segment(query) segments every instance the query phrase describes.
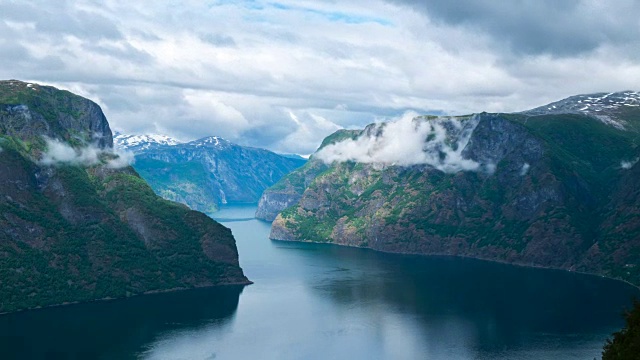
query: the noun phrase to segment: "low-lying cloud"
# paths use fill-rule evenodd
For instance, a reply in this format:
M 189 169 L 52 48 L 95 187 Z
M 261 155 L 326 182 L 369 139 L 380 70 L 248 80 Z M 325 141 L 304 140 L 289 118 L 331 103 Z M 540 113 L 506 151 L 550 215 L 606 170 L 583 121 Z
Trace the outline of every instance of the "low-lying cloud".
M 86 165 L 93 165 L 98 163 L 99 161 L 100 150 L 92 146 L 84 147 L 86 148 L 76 149 L 60 141 L 53 139 L 46 139 L 47 149 L 39 162 L 44 165 L 54 165 L 60 163 Z
M 634 160 L 630 161 L 624 161 L 626 160 L 621 161 L 620 166 L 623 169 L 628 170 L 626 169 L 631 169 L 634 165 L 640 161 L 640 158 L 635 158 Z
M 135 162 L 135 156 L 133 152 L 120 149 L 116 149 L 111 153 L 116 156 L 116 157 L 107 161 L 106 165 L 108 168 L 117 169 L 127 167 Z
M 413 112 L 408 112 L 398 120 L 393 122 L 376 124 L 369 127 L 356 139 L 350 139 L 326 146 L 315 154 L 315 157 L 329 164 L 336 162 L 353 162 L 389 165 L 407 166 L 425 164 L 447 173 L 455 173 L 461 171 L 476 171 L 483 170 L 491 172 L 491 167 L 482 165 L 474 160 L 464 158 L 462 153 L 478 123 L 478 119 L 474 115 L 470 118 L 457 118 L 447 117 L 429 118 L 419 117 Z
M 87 166 L 96 165 L 101 163 L 106 165 L 109 168 L 120 168 L 125 167 L 133 163 L 134 157 L 133 153 L 127 151 L 119 150 L 114 151 L 101 149 L 93 145 L 80 148 L 74 148 L 65 143 L 55 139 L 45 138 L 47 148 L 40 160 L 40 164 L 50 166 L 54 166 L 60 164 L 67 164 Z

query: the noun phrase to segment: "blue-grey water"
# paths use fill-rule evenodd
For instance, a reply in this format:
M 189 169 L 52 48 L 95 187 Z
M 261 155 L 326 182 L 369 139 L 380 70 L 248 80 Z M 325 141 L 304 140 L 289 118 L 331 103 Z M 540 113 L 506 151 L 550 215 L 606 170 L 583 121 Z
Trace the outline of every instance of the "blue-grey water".
M 597 277 L 550 270 L 525 268 L 460 258 L 395 255 L 329 245 L 276 242 L 268 240 L 269 224 L 251 219 L 255 208 L 251 206 L 231 206 L 213 215 L 233 230 L 238 243 L 241 264 L 246 274 L 255 284 L 242 288 L 233 287 L 204 289 L 45 309 L 0 316 L 0 359 L 129 359 L 506 359 L 598 359 L 605 339 L 623 325 L 620 314 L 640 292 L 623 283 Z

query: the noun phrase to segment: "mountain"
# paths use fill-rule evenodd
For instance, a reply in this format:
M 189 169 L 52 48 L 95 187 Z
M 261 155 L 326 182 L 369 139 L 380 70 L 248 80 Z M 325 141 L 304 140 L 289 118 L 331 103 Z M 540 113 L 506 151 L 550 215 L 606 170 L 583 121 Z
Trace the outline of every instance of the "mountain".
M 312 158 L 296 171 L 291 172 L 271 187 L 263 191 L 259 201 L 255 216 L 259 219 L 272 222 L 281 211 L 299 202 L 305 190 L 314 180 L 319 174 L 328 169 L 328 166 L 323 162 Z M 320 148 L 343 139 L 356 137 L 361 132 L 352 130 L 339 130 L 326 138 L 321 145 Z
M 568 114 L 581 114 L 593 117 L 607 124 L 622 130 L 628 129 L 636 132 L 640 130 L 637 122 L 624 120 L 628 117 L 634 117 L 640 105 L 640 93 L 632 91 L 625 91 L 614 93 L 599 93 L 587 95 L 580 95 L 574 96 L 540 107 L 530 110 L 524 112 L 524 114 L 533 115 Z
M 220 204 L 235 203 L 256 203 L 265 189 L 273 185 L 285 175 L 307 162 L 305 158 L 280 155 L 263 149 L 240 146 L 216 136 L 207 137 L 186 143 L 181 143 L 168 137 L 159 135 L 117 135 L 115 139 L 116 147 L 133 151 L 135 155 L 134 167 L 138 172 L 151 186 L 157 194 L 167 199 L 185 204 L 193 209 L 209 213 L 215 212 Z
M 160 146 L 166 145 L 167 146 L 172 146 L 180 144 L 181 142 L 168 136 L 159 134 L 139 135 L 133 135 L 117 134 L 114 137 L 114 147 L 135 152 L 146 150 Z
M 361 131 L 340 131 L 329 137 L 304 167 L 290 174 L 264 193 L 257 213 L 267 220 L 273 219 L 271 238 L 281 240 L 327 242 L 391 252 L 433 255 L 455 255 L 523 265 L 556 268 L 598 274 L 640 284 L 640 110 L 637 92 L 575 96 L 546 106 L 515 114 L 477 114 L 452 118 L 425 116 L 400 124 L 374 124 Z M 397 132 L 404 126 L 408 131 Z
M 45 306 L 109 298 L 117 298 L 153 292 L 228 284 L 248 284 L 239 265 L 236 245 L 230 230 L 202 214 L 156 196 L 151 189 L 113 148 L 112 134 L 108 123 L 99 106 L 87 99 L 52 87 L 11 80 L 0 83 L 0 313 Z

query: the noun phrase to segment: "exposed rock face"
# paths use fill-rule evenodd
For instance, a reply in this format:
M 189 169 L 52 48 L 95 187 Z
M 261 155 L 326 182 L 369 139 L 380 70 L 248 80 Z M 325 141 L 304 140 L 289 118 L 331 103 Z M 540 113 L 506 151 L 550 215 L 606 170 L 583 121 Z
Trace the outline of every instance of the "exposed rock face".
M 308 162 L 298 171 L 293 172 L 282 179 L 274 186 L 264 191 L 260 199 L 256 213 L 256 218 L 267 221 L 273 221 L 280 212 L 289 207 L 296 204 L 302 198 L 302 194 L 306 187 L 310 185 L 318 174 L 328 168 L 325 164 L 319 161 L 313 159 Z
M 302 195 L 294 192 L 276 191 L 269 191 L 264 193 L 263 194 L 259 201 L 257 210 L 255 216 L 256 218 L 267 221 L 273 221 L 281 211 L 289 207 L 298 203 Z
M 328 166 L 322 162 L 312 157 L 306 164 L 297 171 L 292 172 L 284 177 L 273 186 L 267 189 L 262 193 L 255 216 L 259 219 L 271 222 L 275 220 L 277 214 L 289 207 L 296 204 L 301 198 L 304 191 L 315 179 L 320 173 L 328 169 Z M 354 130 L 339 130 L 325 139 L 319 149 L 341 140 L 352 138 L 360 134 L 360 131 Z
M 635 91 L 622 91 L 624 92 L 590 94 L 586 95 L 577 95 L 543 106 L 523 112 L 524 114 L 531 115 L 568 114 L 580 114 L 592 117 L 606 124 L 621 130 L 628 129 L 634 131 L 640 130 L 636 121 L 627 121 L 628 116 L 640 107 L 640 93 Z
M 17 137 L 26 141 L 40 141 L 43 136 L 74 144 L 91 144 L 96 145 L 100 148 L 113 148 L 112 134 L 107 121 L 99 106 L 94 102 L 71 93 L 48 86 L 44 86 L 13 80 L 0 81 L 0 97 L 3 101 L 0 107 L 0 133 Z
M 219 137 L 209 137 L 186 143 L 177 143 L 171 139 L 155 137 L 159 142 L 138 141 L 140 137 L 118 136 L 116 140 L 123 145 L 129 144 L 136 154 L 136 161 L 134 166 L 144 179 L 148 181 L 157 194 L 167 199 L 185 204 L 193 209 L 209 213 L 216 211 L 219 205 L 231 203 L 256 203 L 265 189 L 273 185 L 285 175 L 304 164 L 306 160 L 301 158 L 297 159 L 276 154 L 263 149 L 239 146 Z
M 640 168 L 635 160 L 640 156 L 640 151 L 635 144 L 639 134 L 635 129 L 640 121 L 639 108 L 628 106 L 622 112 L 616 109 L 616 119 L 626 125 L 625 130 L 587 114 L 562 113 L 508 114 L 479 114 L 479 121 L 462 153 L 465 158 L 483 164 L 477 171 L 443 172 L 429 165 L 397 166 L 390 164 L 334 163 L 300 191 L 291 187 L 290 198 L 300 197 L 298 203 L 283 210 L 273 222 L 271 239 L 326 242 L 390 252 L 465 256 L 517 264 L 557 268 L 601 274 L 640 284 L 640 191 Z M 308 167 L 304 167 L 288 176 L 304 178 Z M 281 181 L 274 188 L 284 187 Z
M 0 117 L 0 313 L 29 308 L 97 299 L 122 297 L 149 292 L 227 284 L 244 284 L 249 283 L 239 266 L 236 246 L 231 231 L 203 214 L 158 197 L 131 167 L 113 168 L 102 158 L 88 166 L 69 163 L 43 164 L 39 159 L 46 146 L 40 135 L 60 140 L 77 148 L 92 146 L 106 150 L 100 155 L 107 159 L 117 156 L 108 151 L 112 146 L 111 132 L 102 112 L 95 104 L 64 91 L 12 81 L 0 83 Z

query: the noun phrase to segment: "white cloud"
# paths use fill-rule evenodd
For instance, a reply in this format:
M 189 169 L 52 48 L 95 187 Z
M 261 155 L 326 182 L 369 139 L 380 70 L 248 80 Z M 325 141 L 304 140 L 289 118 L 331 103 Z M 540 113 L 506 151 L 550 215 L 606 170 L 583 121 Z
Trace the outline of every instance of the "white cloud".
M 224 102 L 214 94 L 210 93 L 187 90 L 184 95 L 185 101 L 182 119 L 189 123 L 189 127 L 198 129 L 204 135 L 217 135 L 229 138 L 237 138 L 245 130 L 249 128 L 249 123 L 242 113 L 232 106 Z
M 289 109 L 288 114 L 293 124 L 295 131 L 290 133 L 276 145 L 278 149 L 282 149 L 284 152 L 288 150 L 295 153 L 306 154 L 310 153 L 308 145 L 316 143 L 316 139 L 326 137 L 342 127 L 321 116 L 308 112 L 302 112 L 298 114 Z
M 365 163 L 407 166 L 421 164 L 425 164 L 447 173 L 455 173 L 461 171 L 473 171 L 484 170 L 492 173 L 496 167 L 481 164 L 475 161 L 463 157 L 462 153 L 478 123 L 478 119 L 474 116 L 466 119 L 443 117 L 429 119 L 418 117 L 416 113 L 409 112 L 394 122 L 375 124 L 368 128 L 356 139 L 348 139 L 326 146 L 315 154 L 315 157 L 327 163 L 351 161 Z
M 99 161 L 100 150 L 95 147 L 91 146 L 78 149 L 75 149 L 67 144 L 55 139 L 46 139 L 47 150 L 43 154 L 40 163 L 44 165 L 55 165 L 60 163 L 86 165 L 90 165 L 97 164 Z
M 640 158 L 637 158 L 631 161 L 624 161 L 626 160 L 621 161 L 620 166 L 621 168 L 626 170 L 631 169 L 634 165 L 640 161 Z
M 46 145 L 47 147 L 40 160 L 40 164 L 48 166 L 55 166 L 61 164 L 67 164 L 87 166 L 95 165 L 103 162 L 108 168 L 121 168 L 129 165 L 134 161 L 133 153 L 127 151 L 117 150 L 114 152 L 110 150 L 104 150 L 92 145 L 78 148 L 74 148 L 67 144 L 56 139 L 45 138 Z
M 113 128 L 128 133 L 163 133 L 187 140 L 216 134 L 242 144 L 266 147 L 277 151 L 310 153 L 318 147 L 324 135 L 311 121 L 293 122 L 288 113 L 317 115 L 341 127 L 361 127 L 379 118 L 388 119 L 409 110 L 452 115 L 484 111 L 520 111 L 578 93 L 635 89 L 640 74 L 638 38 L 613 31 L 635 19 L 620 6 L 581 1 L 579 23 L 569 26 L 576 35 L 594 12 L 604 23 L 608 35 L 617 41 L 597 41 L 595 48 L 574 56 L 570 53 L 559 57 L 547 52 L 517 53 L 499 45 L 494 31 L 483 31 L 437 18 L 431 13 L 378 0 L 322 1 L 317 0 L 268 2 L 226 2 L 184 1 L 177 5 L 165 2 L 137 2 L 114 0 L 107 3 L 83 0 L 71 2 L 0 2 L 0 78 L 16 78 L 50 84 L 77 92 L 101 104 Z M 483 12 L 477 26 L 494 26 L 490 16 L 503 7 L 488 6 L 493 11 Z M 521 34 L 529 24 L 517 24 L 519 39 L 529 39 Z M 558 28 L 546 26 L 533 28 L 558 32 Z M 592 27 L 583 33 L 594 34 Z
M 135 161 L 134 153 L 133 152 L 120 149 L 116 149 L 113 153 L 115 157 L 107 161 L 106 165 L 108 168 L 117 169 L 126 167 L 133 164 Z

